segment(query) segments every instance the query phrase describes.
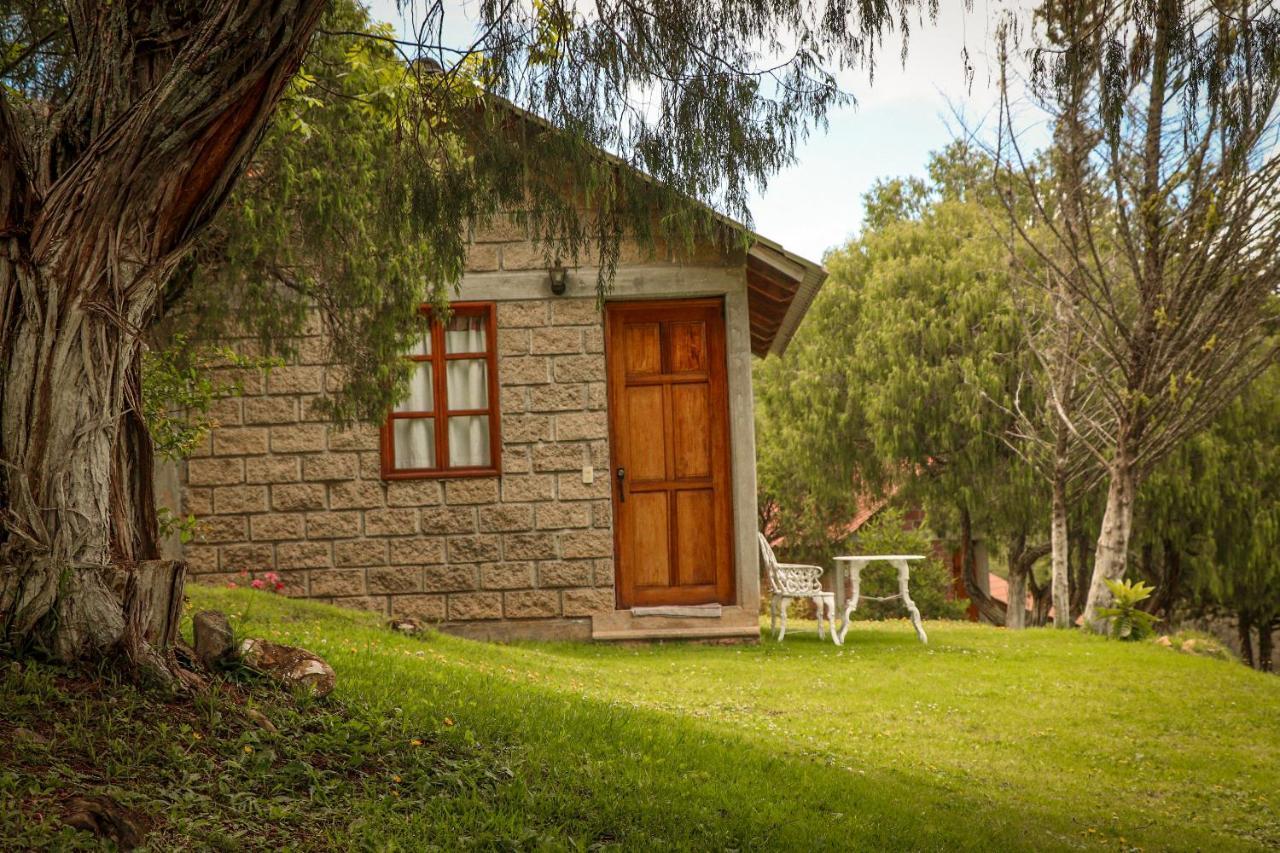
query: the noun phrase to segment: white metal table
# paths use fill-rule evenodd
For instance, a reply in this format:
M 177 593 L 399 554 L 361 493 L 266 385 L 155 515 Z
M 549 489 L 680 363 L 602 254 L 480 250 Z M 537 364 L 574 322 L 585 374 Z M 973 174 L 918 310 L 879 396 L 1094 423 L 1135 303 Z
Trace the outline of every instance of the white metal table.
M 910 596 L 908 587 L 910 562 L 927 559 L 921 555 L 851 555 L 836 557 L 835 594 L 836 610 L 843 613 L 836 643 L 842 645 L 849 626 L 851 613 L 856 610 L 860 597 L 860 577 L 862 569 L 871 562 L 882 561 L 890 563 L 897 569 L 899 593 L 874 600 L 888 600 L 900 598 L 909 613 L 916 632 L 922 644 L 928 642 L 919 611 Z M 850 591 L 847 599 L 845 580 L 846 563 L 851 573 Z

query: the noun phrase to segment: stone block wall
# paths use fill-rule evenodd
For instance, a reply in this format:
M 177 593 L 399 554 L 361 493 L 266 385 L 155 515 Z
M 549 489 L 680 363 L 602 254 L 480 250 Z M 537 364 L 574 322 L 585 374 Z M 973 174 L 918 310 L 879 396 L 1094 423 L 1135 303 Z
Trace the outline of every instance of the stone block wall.
M 295 364 L 240 376 L 244 395 L 217 402 L 212 414 L 217 425 L 206 443 L 184 466 L 183 508 L 198 517 L 197 534 L 184 553 L 197 582 L 244 583 L 240 570 L 279 572 L 289 594 L 441 623 L 577 618 L 614 609 L 610 491 L 602 317 L 592 298 L 497 302 L 501 432 L 503 445 L 501 477 L 382 481 L 377 427 L 363 426 L 344 432 L 311 410 L 339 369 L 323 363 L 324 348 L 318 327 L 309 329 Z M 594 483 L 583 483 L 583 466 L 593 467 Z
M 278 571 L 288 594 L 465 628 L 484 636 L 504 636 L 501 627 L 514 621 L 525 628 L 504 635 L 585 636 L 585 617 L 615 609 L 603 320 L 594 298 L 554 297 L 515 300 L 503 295 L 503 281 L 548 268 L 547 255 L 509 218 L 500 216 L 471 234 L 465 299 L 496 301 L 500 428 L 503 448 L 500 477 L 382 481 L 378 428 L 337 429 L 313 410 L 313 403 L 341 382 L 343 367 L 326 363 L 327 348 L 318 319 L 307 328 L 293 363 L 264 372 L 238 371 L 244 394 L 218 402 L 211 414 L 217 425 L 205 445 L 184 464 L 181 474 L 183 510 L 198 517 L 197 533 L 184 552 L 196 582 L 243 583 L 240 571 Z M 741 263 L 710 245 L 675 251 L 663 244 L 648 250 L 624 241 L 619 266 L 723 266 Z M 583 467 L 593 468 L 593 483 L 584 484 Z M 555 626 L 573 623 L 581 631 L 558 631 Z M 240 349 L 252 353 L 255 344 L 245 339 Z

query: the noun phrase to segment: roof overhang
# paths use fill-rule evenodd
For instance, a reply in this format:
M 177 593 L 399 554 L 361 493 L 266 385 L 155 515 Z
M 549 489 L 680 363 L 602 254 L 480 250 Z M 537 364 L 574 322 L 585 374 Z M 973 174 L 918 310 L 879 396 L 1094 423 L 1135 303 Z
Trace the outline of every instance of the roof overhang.
M 827 272 L 821 265 L 789 252 L 779 245 L 752 233 L 752 244 L 747 254 L 746 270 L 752 353 L 762 357 L 770 353 L 782 355 L 827 277 Z
M 724 227 L 746 237 L 749 245 L 746 268 L 752 352 L 761 358 L 771 353 L 781 356 L 828 275 L 822 265 L 788 251 L 779 244 L 764 237 L 700 200 L 689 199 L 689 203 L 707 212 Z M 547 130 L 559 131 L 553 123 L 500 96 L 490 95 L 492 99 L 517 115 Z M 610 152 L 597 148 L 604 159 L 641 176 L 644 180 L 657 183 L 655 178 Z

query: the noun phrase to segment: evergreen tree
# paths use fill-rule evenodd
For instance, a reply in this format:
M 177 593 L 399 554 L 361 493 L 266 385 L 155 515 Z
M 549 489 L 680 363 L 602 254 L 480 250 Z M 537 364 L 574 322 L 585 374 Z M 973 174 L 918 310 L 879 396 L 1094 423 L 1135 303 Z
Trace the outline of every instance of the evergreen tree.
M 1280 366 L 1274 365 L 1219 414 L 1210 427 L 1188 440 L 1153 473 L 1140 494 L 1140 536 L 1137 543 L 1137 569 L 1157 587 L 1157 610 L 1167 616 L 1180 601 L 1235 615 L 1247 663 L 1269 671 L 1273 666 L 1273 634 L 1280 626 Z M 1251 637 L 1255 629 L 1259 638 L 1256 656 Z
M 1049 551 L 1041 528 L 1048 495 L 1004 439 L 1011 425 L 1012 398 L 1030 364 L 1007 283 L 1004 248 L 991 223 L 999 207 L 990 190 L 990 163 L 959 143 L 931 159 L 929 180 L 882 181 L 867 195 L 866 231 L 857 239 L 826 257 L 830 278 L 784 357 L 768 359 L 757 368 L 759 471 L 763 503 L 776 508 L 774 522 L 790 546 L 826 557 L 855 514 L 854 496 L 917 502 L 927 507 L 934 528 L 956 533 L 966 553 L 966 586 L 988 619 L 1021 627 L 1025 609 L 1006 608 L 979 589 L 971 547 L 975 529 L 1004 542 L 1011 559 L 1011 600 L 1021 603 L 1033 562 Z

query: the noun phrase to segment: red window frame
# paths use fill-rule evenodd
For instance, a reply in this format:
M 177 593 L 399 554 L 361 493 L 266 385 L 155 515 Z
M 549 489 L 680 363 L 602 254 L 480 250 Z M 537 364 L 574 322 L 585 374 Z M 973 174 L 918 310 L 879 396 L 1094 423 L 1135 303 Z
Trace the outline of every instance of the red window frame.
M 497 368 L 496 323 L 496 302 L 463 302 L 450 305 L 453 316 L 479 316 L 485 319 L 485 351 L 483 355 L 487 364 L 487 409 L 449 409 L 447 398 L 446 361 L 477 358 L 479 353 L 445 353 L 443 322 L 433 317 L 430 305 L 425 305 L 419 310 L 428 320 L 431 346 L 429 355 L 405 355 L 406 360 L 432 364 L 432 411 L 389 412 L 381 430 L 381 476 L 385 480 L 482 477 L 499 475 L 501 467 L 501 450 Z M 449 467 L 448 422 L 449 416 L 485 415 L 489 416 L 490 465 Z M 433 418 L 436 468 L 399 469 L 395 467 L 392 422 L 396 419 Z

